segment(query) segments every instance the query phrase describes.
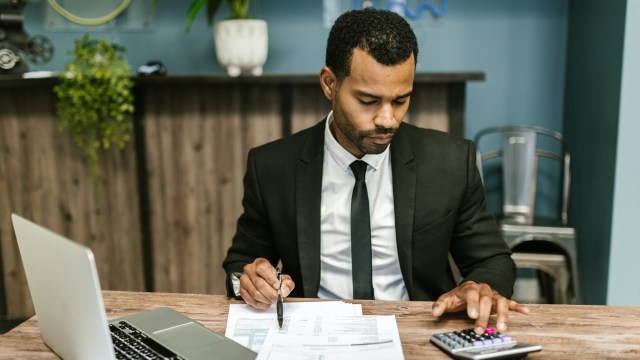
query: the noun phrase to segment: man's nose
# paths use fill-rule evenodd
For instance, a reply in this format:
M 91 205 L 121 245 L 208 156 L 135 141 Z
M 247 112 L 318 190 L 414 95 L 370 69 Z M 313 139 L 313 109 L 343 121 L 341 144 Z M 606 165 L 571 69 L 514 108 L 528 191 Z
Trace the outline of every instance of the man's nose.
M 392 128 L 395 124 L 394 116 L 393 112 L 393 108 L 391 104 L 383 104 L 376 115 L 375 122 L 374 120 L 376 126 L 386 128 Z

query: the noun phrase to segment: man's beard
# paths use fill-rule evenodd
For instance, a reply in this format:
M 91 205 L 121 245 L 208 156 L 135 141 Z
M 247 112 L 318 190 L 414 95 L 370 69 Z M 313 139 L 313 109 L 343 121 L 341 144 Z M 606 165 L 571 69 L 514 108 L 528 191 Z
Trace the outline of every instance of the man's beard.
M 352 123 L 342 111 L 338 107 L 334 107 L 334 121 L 339 129 L 347 138 L 353 144 L 364 154 L 379 154 L 385 151 L 389 144 L 376 144 L 374 143 L 366 144 L 365 140 L 368 136 L 377 135 L 388 135 L 386 134 L 394 135 L 398 128 L 393 128 L 377 127 L 372 130 L 357 130 Z

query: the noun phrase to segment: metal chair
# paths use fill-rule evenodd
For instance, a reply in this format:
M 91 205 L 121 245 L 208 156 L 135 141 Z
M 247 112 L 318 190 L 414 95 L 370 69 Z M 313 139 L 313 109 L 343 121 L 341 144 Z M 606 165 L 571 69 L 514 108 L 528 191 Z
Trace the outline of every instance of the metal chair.
M 478 147 L 477 157 L 478 167 L 485 183 L 487 171 L 501 170 L 502 192 L 502 212 L 499 222 L 505 240 L 514 253 L 514 259 L 518 267 L 535 269 L 544 273 L 551 277 L 554 283 L 554 294 L 548 298 L 555 302 L 578 303 L 580 298 L 578 271 L 577 236 L 575 229 L 568 225 L 568 205 L 571 175 L 570 170 L 570 155 L 566 140 L 561 133 L 541 127 L 517 125 L 513 126 L 490 127 L 481 131 L 473 138 Z M 536 215 L 536 195 L 538 180 L 547 173 L 539 165 L 541 159 L 551 159 L 560 169 L 557 177 L 561 178 L 560 192 L 559 209 L 553 218 L 542 218 Z M 565 258 L 565 266 L 558 266 L 558 253 Z

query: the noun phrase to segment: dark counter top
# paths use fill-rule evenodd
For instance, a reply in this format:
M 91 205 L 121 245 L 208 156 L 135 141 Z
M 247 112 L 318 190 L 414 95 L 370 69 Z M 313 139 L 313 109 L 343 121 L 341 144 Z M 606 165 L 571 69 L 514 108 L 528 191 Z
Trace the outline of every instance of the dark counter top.
M 206 85 L 217 84 L 318 84 L 318 75 L 312 74 L 270 75 L 265 75 L 257 77 L 248 76 L 234 77 L 230 77 L 224 74 L 215 74 L 211 75 L 180 75 L 158 76 L 133 76 L 136 86 L 170 85 L 185 84 L 201 84 Z M 415 83 L 444 83 L 474 81 L 481 81 L 485 80 L 485 74 L 481 72 L 432 72 L 428 73 L 417 73 L 415 79 Z M 0 88 L 53 86 L 58 83 L 57 77 L 49 77 L 24 79 L 20 76 L 11 76 L 5 75 L 0 77 Z

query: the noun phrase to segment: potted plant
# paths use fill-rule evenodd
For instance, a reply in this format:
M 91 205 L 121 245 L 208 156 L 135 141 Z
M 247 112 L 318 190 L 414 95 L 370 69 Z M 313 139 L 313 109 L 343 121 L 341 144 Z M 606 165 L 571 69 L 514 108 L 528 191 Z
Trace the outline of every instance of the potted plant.
M 238 76 L 245 71 L 256 76 L 262 75 L 262 68 L 267 59 L 268 45 L 267 23 L 263 20 L 251 19 L 248 15 L 250 0 L 225 0 L 232 14 L 228 19 L 216 22 L 214 29 L 214 37 L 217 60 L 225 68 L 230 76 Z M 186 29 L 189 30 L 194 20 L 201 11 L 206 8 L 206 15 L 209 26 L 213 24 L 214 17 L 218 11 L 223 0 L 193 0 L 187 14 Z
M 69 53 L 75 57 L 65 66 L 65 70 L 59 77 L 60 83 L 53 88 L 57 98 L 56 108 L 60 127 L 69 130 L 74 141 L 79 146 L 86 161 L 91 178 L 97 185 L 99 178 L 99 154 L 102 149 L 109 149 L 113 143 L 123 148 L 130 139 L 133 126 L 132 114 L 134 110 L 132 90 L 131 68 L 123 56 L 124 48 L 114 44 L 110 44 L 105 40 L 90 39 L 87 34 L 82 37 L 75 41 L 74 49 Z

